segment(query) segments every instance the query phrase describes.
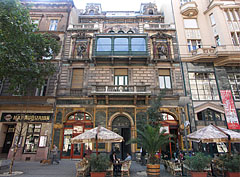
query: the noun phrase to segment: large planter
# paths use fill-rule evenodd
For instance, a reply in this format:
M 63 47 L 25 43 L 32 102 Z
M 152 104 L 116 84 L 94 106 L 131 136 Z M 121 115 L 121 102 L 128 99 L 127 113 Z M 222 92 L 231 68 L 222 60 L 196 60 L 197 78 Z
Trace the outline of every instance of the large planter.
M 91 173 L 91 177 L 105 177 L 106 176 L 106 172 L 89 172 Z
M 147 173 L 149 177 L 154 176 L 160 176 L 160 164 L 147 164 Z
M 190 174 L 191 172 L 191 177 L 207 177 L 207 172 L 195 172 L 191 171 Z
M 226 177 L 240 177 L 240 172 L 226 172 Z

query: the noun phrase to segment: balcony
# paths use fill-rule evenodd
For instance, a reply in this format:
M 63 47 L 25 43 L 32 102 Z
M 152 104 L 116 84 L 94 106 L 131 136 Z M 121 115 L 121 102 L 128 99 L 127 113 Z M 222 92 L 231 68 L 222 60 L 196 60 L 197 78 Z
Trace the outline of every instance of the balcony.
M 149 89 L 150 86 L 144 85 L 140 86 L 132 85 L 105 85 L 103 86 L 97 85 L 93 87 L 93 91 L 91 93 L 95 95 L 129 95 L 150 95 L 151 93 L 151 91 Z
M 199 126 L 207 126 L 211 124 L 213 124 L 217 126 L 222 126 L 222 127 L 226 126 L 226 122 L 224 121 L 216 120 L 218 121 L 208 121 L 198 120 L 197 122 L 196 120 L 196 125 Z
M 95 31 L 99 30 L 99 24 L 88 24 L 90 23 L 85 24 L 81 23 L 82 24 L 75 25 L 77 24 L 71 25 L 68 26 L 68 30 L 87 30 L 90 31 L 88 30 Z
M 175 25 L 173 24 L 164 24 L 154 23 L 150 23 L 148 24 L 144 24 L 144 29 L 147 30 L 174 30 L 175 29 Z
M 184 4 L 180 6 L 180 11 L 182 15 L 191 17 L 192 16 L 196 16 L 198 13 L 197 5 L 196 2 L 192 1 L 194 2 L 189 2 Z

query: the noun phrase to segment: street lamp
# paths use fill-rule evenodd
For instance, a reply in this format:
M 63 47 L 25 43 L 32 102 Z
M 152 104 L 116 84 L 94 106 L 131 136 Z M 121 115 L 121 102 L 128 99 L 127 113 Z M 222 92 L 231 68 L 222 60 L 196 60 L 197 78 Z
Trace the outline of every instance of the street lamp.
M 187 155 L 189 155 L 188 145 L 187 138 L 187 132 L 186 127 L 188 126 L 189 122 L 186 122 L 185 118 L 186 118 L 185 112 L 184 111 L 184 107 L 191 102 L 189 97 L 185 96 L 181 96 L 179 99 L 179 107 L 181 107 L 181 117 L 184 124 L 184 140 L 187 152 Z

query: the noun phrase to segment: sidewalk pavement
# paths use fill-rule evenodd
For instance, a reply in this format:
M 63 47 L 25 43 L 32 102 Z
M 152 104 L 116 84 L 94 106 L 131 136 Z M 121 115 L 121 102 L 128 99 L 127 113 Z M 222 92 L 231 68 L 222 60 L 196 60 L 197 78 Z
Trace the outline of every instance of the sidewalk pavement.
M 77 160 L 67 160 L 63 159 L 65 160 L 61 160 L 59 165 L 56 164 L 52 165 L 43 165 L 38 162 L 30 162 L 16 161 L 14 165 L 13 171 L 20 171 L 24 173 L 21 175 L 17 175 L 17 176 L 24 177 L 75 177 L 76 175 L 75 162 L 77 162 Z M 138 163 L 134 161 L 133 160 L 130 171 L 130 176 L 133 177 L 147 177 L 146 170 L 146 166 L 143 166 Z M 163 165 L 161 165 L 161 169 L 160 176 L 163 177 L 173 177 L 170 173 L 166 172 Z M 6 170 L 0 170 L 0 177 L 2 177 L 3 172 L 9 171 L 5 169 Z

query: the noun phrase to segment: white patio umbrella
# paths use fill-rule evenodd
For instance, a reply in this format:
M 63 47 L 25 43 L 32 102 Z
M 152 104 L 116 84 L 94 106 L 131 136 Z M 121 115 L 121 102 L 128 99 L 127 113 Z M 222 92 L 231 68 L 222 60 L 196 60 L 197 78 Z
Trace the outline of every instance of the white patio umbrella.
M 114 132 L 103 127 L 99 126 L 100 127 L 96 127 L 90 130 L 88 130 L 81 134 L 71 139 L 71 142 L 74 144 L 82 143 L 95 142 L 96 144 L 96 152 L 98 155 L 98 143 L 108 143 L 117 142 L 121 142 L 123 141 L 123 137 Z
M 187 134 L 187 139 L 190 141 L 206 143 L 211 143 L 224 142 L 228 142 L 229 144 L 229 152 L 231 152 L 231 145 L 230 147 L 231 142 L 240 142 L 240 133 L 238 133 L 236 132 L 225 128 L 219 127 L 216 126 L 211 124 L 212 125 L 207 126 L 192 133 L 188 135 Z

